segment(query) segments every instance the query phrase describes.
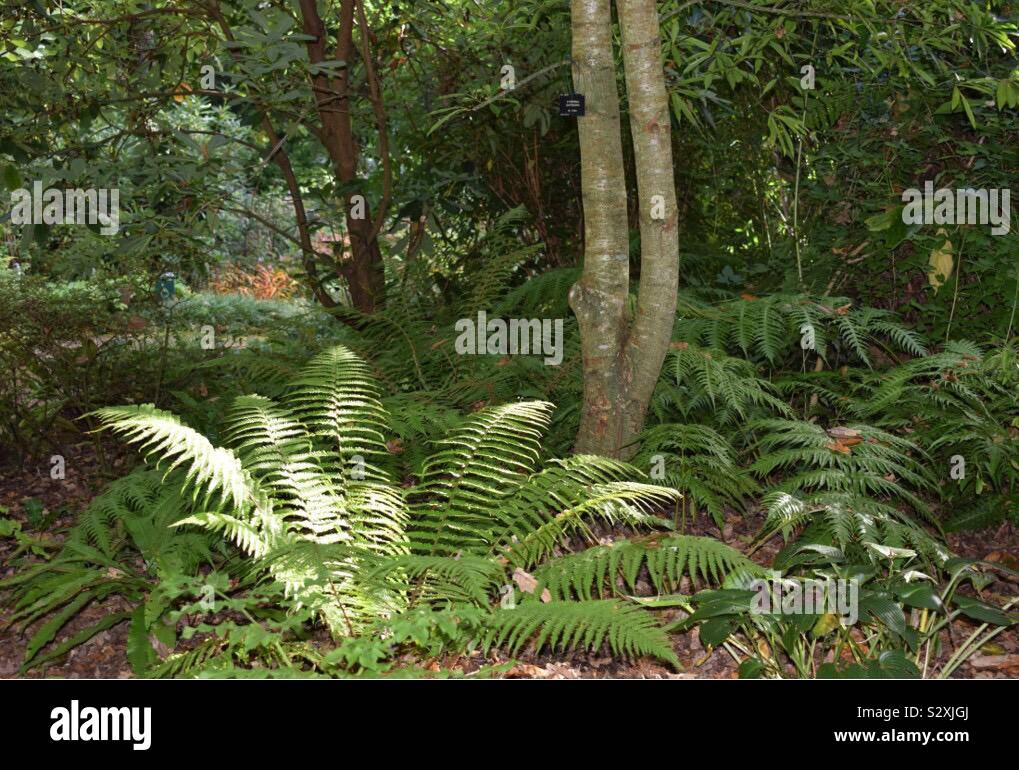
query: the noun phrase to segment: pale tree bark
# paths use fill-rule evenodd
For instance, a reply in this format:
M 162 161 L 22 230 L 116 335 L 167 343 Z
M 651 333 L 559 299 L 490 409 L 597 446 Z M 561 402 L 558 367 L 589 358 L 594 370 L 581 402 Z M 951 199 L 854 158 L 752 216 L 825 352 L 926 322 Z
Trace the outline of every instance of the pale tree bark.
M 633 453 L 670 342 L 678 291 L 678 220 L 671 148 L 671 128 L 662 62 L 658 15 L 654 0 L 617 0 L 640 209 L 641 275 L 636 311 L 631 318 L 627 311 L 628 271 L 626 192 L 612 46 L 610 0 L 572 0 L 574 78 L 578 91 L 586 95 L 587 115 L 579 119 L 585 235 L 584 268 L 580 279 L 569 296 L 581 331 L 584 383 L 584 403 L 575 451 L 625 458 Z
M 581 421 L 575 449 L 579 453 L 617 454 L 612 449 L 622 435 L 621 411 L 622 383 L 619 373 L 628 324 L 627 307 L 629 272 L 627 201 L 612 36 L 610 0 L 572 0 L 571 10 L 573 75 L 576 91 L 585 95 L 586 114 L 578 119 L 584 223 L 584 264 L 582 276 L 570 291 L 569 301 L 578 319 L 581 336 L 584 388 Z
M 642 428 L 647 409 L 669 347 L 675 318 L 679 273 L 678 216 L 671 142 L 671 124 L 662 58 L 659 21 L 655 0 L 617 0 L 640 211 L 641 274 L 636 313 L 624 351 L 625 369 L 628 379 L 626 407 L 626 440 L 633 440 Z

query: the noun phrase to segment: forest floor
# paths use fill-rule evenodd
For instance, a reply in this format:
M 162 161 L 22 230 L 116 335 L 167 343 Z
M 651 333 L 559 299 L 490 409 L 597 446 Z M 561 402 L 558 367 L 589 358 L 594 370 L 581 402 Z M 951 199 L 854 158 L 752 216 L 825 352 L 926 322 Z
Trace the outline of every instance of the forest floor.
M 0 513 L 21 522 L 27 531 L 54 533 L 71 525 L 75 515 L 106 483 L 90 442 L 68 450 L 65 480 L 51 480 L 48 465 L 23 469 L 0 468 Z M 736 679 L 738 663 L 721 647 L 706 652 L 695 630 L 674 636 L 674 649 L 684 668 L 679 673 L 654 660 L 624 661 L 604 653 L 572 654 L 546 654 L 522 653 L 502 677 L 547 679 L 605 678 Z M 102 632 L 53 663 L 28 672 L 27 677 L 94 678 L 131 678 L 133 674 L 126 656 L 127 621 Z M 1007 522 L 999 527 L 948 536 L 948 546 L 961 557 L 997 562 L 1019 573 L 1019 527 Z M 1019 627 L 1013 627 L 998 636 L 953 673 L 953 678 L 1019 678 Z M 745 516 L 732 514 L 722 532 L 706 517 L 687 524 L 686 533 L 715 536 L 743 551 L 764 522 L 759 511 Z M 18 678 L 25 643 L 33 630 L 7 627 L 8 609 L 0 609 L 0 678 Z M 960 617 L 942 632 L 940 656 L 929 664 L 934 672 L 977 627 L 976 623 Z M 121 600 L 116 598 L 87 606 L 61 631 L 61 636 L 83 629 L 109 613 L 130 608 Z M 507 658 L 494 654 L 487 658 L 476 652 L 468 657 L 424 662 L 425 667 L 470 673 L 485 665 L 507 663 Z M 1019 593 L 1019 577 L 994 573 L 998 579 L 984 590 L 982 597 L 1000 606 Z M 777 536 L 751 556 L 759 564 L 768 564 L 782 545 Z M 12 576 L 15 570 L 7 564 L 13 541 L 0 539 L 0 577 Z M 110 463 L 115 469 L 126 463 L 125 457 L 114 457 Z M 676 610 L 665 616 L 671 620 L 681 613 Z M 789 676 L 795 675 L 789 664 Z

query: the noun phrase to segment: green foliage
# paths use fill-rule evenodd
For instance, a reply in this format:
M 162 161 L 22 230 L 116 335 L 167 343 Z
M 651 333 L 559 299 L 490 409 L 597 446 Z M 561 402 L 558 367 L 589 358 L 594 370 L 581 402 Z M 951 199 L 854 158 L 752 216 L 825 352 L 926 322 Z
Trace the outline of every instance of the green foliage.
M 591 600 L 593 591 L 601 599 L 607 593 L 615 593 L 620 579 L 628 590 L 635 591 L 643 569 L 658 594 L 675 593 L 683 576 L 706 582 L 721 583 L 730 572 L 756 574 L 761 569 L 735 549 L 711 538 L 694 536 L 653 534 L 648 536 L 618 541 L 609 545 L 602 545 L 554 559 L 536 571 L 540 586 L 548 588 L 555 599 L 567 599 L 575 595 L 582 600 Z
M 0 590 L 11 590 L 9 625 L 19 624 L 23 631 L 42 621 L 27 644 L 22 667 L 39 666 L 58 657 L 131 614 L 113 613 L 47 649 L 63 627 L 89 604 L 115 595 L 130 603 L 140 603 L 158 580 L 194 570 L 213 561 L 214 544 L 205 533 L 175 526 L 183 520 L 187 506 L 173 482 L 166 484 L 161 474 L 150 471 L 133 473 L 115 482 L 89 505 L 69 532 L 58 553 L 48 560 L 27 567 L 0 583 Z M 131 555 L 137 553 L 141 564 Z
M 693 347 L 685 343 L 678 343 L 679 349 L 672 352 L 666 360 L 663 380 L 659 385 L 652 408 L 658 414 L 663 416 L 673 409 L 685 420 L 698 416 L 724 426 L 746 421 L 752 414 L 776 414 L 786 416 L 790 414 L 790 407 L 778 398 L 775 387 L 767 380 L 758 376 L 753 365 L 746 359 L 729 356 L 717 351 Z
M 703 590 L 692 597 L 693 613 L 669 626 L 669 630 L 684 630 L 699 624 L 701 642 L 712 647 L 724 644 L 734 654 L 741 653 L 740 678 L 782 678 L 788 674 L 776 652 L 781 651 L 791 663 L 796 676 L 827 678 L 911 678 L 935 673 L 927 669 L 940 645 L 939 632 L 954 618 L 963 613 L 998 628 L 990 636 L 1019 622 L 1019 616 L 957 592 L 961 582 L 968 581 L 979 587 L 986 579 L 971 562 L 956 559 L 945 566 L 950 578 L 943 586 L 936 586 L 930 577 L 918 571 L 898 568 L 889 559 L 883 567 L 854 565 L 812 570 L 808 574 L 795 570 L 783 575 L 776 570 L 767 581 L 755 576 L 737 575 L 720 590 Z M 981 628 L 936 674 L 948 677 L 964 656 L 972 653 Z M 857 642 L 866 633 L 867 646 Z
M 526 603 L 509 610 L 495 611 L 487 621 L 488 631 L 482 638 L 482 645 L 492 644 L 506 647 L 514 654 L 533 638 L 533 647 L 537 650 L 547 647 L 554 651 L 575 648 L 599 649 L 606 642 L 613 654 L 634 656 L 649 655 L 660 658 L 678 666 L 678 661 L 662 629 L 645 610 L 612 599 L 572 602 Z
M 916 665 L 900 650 L 889 650 L 881 653 L 876 658 L 870 658 L 860 663 L 850 663 L 838 666 L 832 663 L 821 664 L 817 672 L 817 678 L 824 679 L 911 679 L 920 677 L 920 672 Z
M 724 527 L 726 505 L 738 510 L 744 507 L 744 499 L 760 490 L 752 476 L 738 464 L 735 449 L 722 435 L 706 425 L 668 423 L 650 428 L 643 434 L 640 451 L 633 461 L 638 467 L 650 468 L 653 477 L 660 479 L 683 494 L 682 507 L 684 517 L 688 510 L 693 518 L 699 508 L 708 512 L 719 527 Z
M 528 593 L 528 569 L 541 562 L 556 575 L 554 558 L 568 538 L 594 542 L 596 522 L 646 528 L 667 525 L 654 512 L 679 498 L 675 490 L 629 480 L 642 475 L 631 466 L 603 458 L 582 456 L 542 462 L 541 441 L 551 419 L 550 403 L 520 402 L 483 410 L 462 421 L 424 462 L 420 481 L 406 492 L 394 483 L 385 466 L 388 417 L 367 366 L 349 351 L 337 346 L 312 358 L 285 389 L 279 402 L 260 395 L 236 396 L 219 432 L 226 446 L 217 446 L 173 415 L 150 405 L 106 407 L 96 413 L 103 427 L 140 448 L 150 468 L 117 481 L 84 512 L 54 562 L 36 565 L 5 584 L 16 589 L 14 619 L 28 623 L 52 615 L 30 651 L 34 654 L 91 598 L 117 591 L 133 603 L 130 654 L 139 673 L 232 675 L 262 667 L 309 674 L 345 675 L 360 670 L 377 672 L 396 647 L 383 655 L 362 651 L 353 664 L 349 646 L 331 657 L 312 651 L 304 642 L 309 625 L 321 619 L 337 638 L 362 638 L 381 618 L 426 612 L 442 645 L 506 644 L 517 650 L 534 633 L 537 645 L 599 647 L 603 642 L 620 655 L 652 654 L 674 663 L 675 658 L 654 618 L 638 607 L 609 602 L 559 601 L 533 609 L 524 600 L 517 617 L 490 606 L 505 589 L 508 565 L 524 594 Z M 726 547 L 701 539 L 666 557 L 681 540 L 665 540 L 660 555 L 648 555 L 648 541 L 635 541 L 656 574 L 656 586 L 677 579 L 683 570 L 711 581 L 748 562 Z M 219 562 L 230 540 L 240 548 L 244 565 L 235 581 L 219 573 L 199 574 L 199 565 Z M 153 634 L 168 646 L 198 637 L 201 643 L 162 661 L 147 640 Z M 232 619 L 198 623 L 176 637 L 173 624 L 194 613 L 228 614 Z M 145 575 L 122 566 L 136 548 L 149 566 Z M 465 613 L 471 620 L 454 633 L 441 613 Z M 46 659 L 66 652 L 66 642 L 55 646 Z M 437 643 L 408 634 L 420 648 Z M 623 565 L 632 571 L 633 555 Z
M 922 451 L 909 441 L 868 425 L 858 424 L 825 428 L 810 422 L 771 419 L 752 422 L 750 430 L 759 436 L 754 446 L 760 456 L 751 467 L 751 471 L 762 478 L 779 471 L 798 470 L 785 478 L 775 487 L 782 491 L 832 491 L 893 497 L 911 505 L 917 512 L 926 513 L 927 507 L 909 488 L 923 487 L 925 472 L 918 457 Z
M 132 3 L 67 0 L 56 14 L 29 3 L 9 9 L 0 42 L 1 186 L 118 187 L 122 230 L 110 238 L 89 227 L 38 224 L 5 228 L 0 257 L 0 463 L 27 464 L 89 436 L 107 474 L 106 438 L 114 435 L 141 449 L 148 467 L 119 479 L 91 503 L 59 546 L 44 532 L 57 512 L 26 501 L 20 519 L 0 519 L 18 572 L 3 581 L 17 626 L 33 630 L 25 665 L 44 665 L 104 628 L 129 620 L 129 658 L 138 673 L 172 676 L 385 676 L 419 672 L 404 661 L 493 644 L 515 649 L 602 648 L 675 660 L 648 607 L 689 604 L 680 583 L 739 585 L 754 563 L 717 541 L 667 531 L 706 510 L 720 528 L 761 503 L 767 518 L 749 553 L 779 532 L 787 542 L 772 564 L 793 579 L 865 565 L 883 570 L 866 605 L 867 652 L 845 632 L 759 623 L 725 593 L 696 600 L 702 636 L 743 653 L 747 674 L 779 675 L 782 654 L 804 675 L 928 674 L 913 646 L 923 635 L 901 608 L 943 613 L 921 587 L 949 576 L 941 604 L 982 623 L 1010 623 L 1003 611 L 950 593 L 963 571 L 979 590 L 979 567 L 958 567 L 938 533 L 1018 519 L 1019 419 L 1014 241 L 976 225 L 920 226 L 902 222 L 899 192 L 931 180 L 938 187 L 1007 188 L 1017 134 L 1016 18 L 1007 2 L 836 3 L 831 18 L 748 4 L 664 2 L 660 10 L 677 182 L 683 190 L 683 278 L 673 342 L 631 463 L 568 454 L 584 399 L 578 333 L 567 302 L 584 246 L 576 130 L 548 107 L 569 85 L 568 7 L 560 2 L 365 4 L 368 53 L 346 62 L 347 106 L 360 160 L 344 182 L 326 155 L 311 77 L 338 65 L 310 63 L 297 11 L 232 0 L 218 4 L 230 33 L 188 12 L 140 13 Z M 294 170 L 317 262 L 299 277 L 340 303 L 328 313 L 307 301 L 267 302 L 199 293 L 222 264 L 296 263 L 295 200 L 272 159 Z M 547 367 L 535 356 L 456 355 L 456 321 L 478 315 L 565 320 L 563 364 Z M 387 285 L 372 314 L 346 307 L 353 288 L 344 200 L 354 190 L 372 202 Z M 66 626 L 89 603 L 119 596 L 120 610 L 62 639 Z M 154 276 L 174 270 L 182 302 L 164 309 L 151 297 Z M 836 636 L 832 666 L 814 666 L 818 646 Z M 926 280 L 934 255 L 951 261 L 945 281 Z M 216 84 L 196 89 L 198 68 L 214 61 Z M 519 87 L 505 90 L 493 75 L 510 62 Z M 335 646 L 325 651 L 313 632 L 324 621 Z M 805 89 L 796 73 L 816 65 L 816 87 Z M 630 276 L 638 275 L 639 237 L 632 235 Z M 374 98 L 367 64 L 374 61 L 382 99 Z M 383 104 L 389 129 L 370 130 Z M 214 349 L 199 344 L 212 326 Z
M 694 316 L 680 325 L 681 339 L 691 345 L 703 344 L 717 351 L 739 351 L 744 357 L 765 362 L 772 366 L 797 360 L 806 348 L 804 342 L 808 334 L 813 337 L 813 351 L 831 367 L 850 362 L 871 366 L 871 347 L 889 344 L 912 356 L 926 356 L 926 351 L 917 334 L 895 321 L 894 314 L 870 307 L 854 307 L 853 300 L 843 297 L 813 297 L 805 295 L 772 294 L 760 297 L 747 294 L 717 308 L 688 306 Z M 696 360 L 691 354 L 677 360 L 677 374 L 688 369 Z M 730 362 L 729 368 L 741 366 Z
M 780 530 L 788 534 L 805 523 L 810 524 L 799 536 L 795 551 L 802 553 L 821 549 L 825 558 L 880 559 L 888 549 L 914 548 L 938 564 L 947 558 L 947 551 L 898 506 L 905 506 L 926 519 L 932 518 L 927 504 L 917 495 L 929 482 L 929 474 L 921 462 L 923 455 L 913 443 L 863 423 L 826 429 L 812 423 L 782 420 L 761 420 L 750 427 L 759 437 L 754 445 L 759 454 L 750 471 L 763 478 L 778 473 L 785 475 L 763 499 L 768 515 L 763 531 L 770 534 Z M 779 559 L 790 557 L 788 549 Z
M 911 361 L 886 373 L 882 378 L 863 383 L 863 398 L 854 401 L 852 410 L 863 418 L 876 420 L 890 429 L 909 430 L 915 443 L 922 444 L 931 457 L 932 475 L 939 480 L 939 491 L 954 512 L 947 525 L 956 530 L 1016 515 L 1014 503 L 1019 475 L 1019 376 L 1015 341 L 989 352 L 969 341 L 953 341 L 931 357 Z M 990 509 L 998 514 L 988 515 Z

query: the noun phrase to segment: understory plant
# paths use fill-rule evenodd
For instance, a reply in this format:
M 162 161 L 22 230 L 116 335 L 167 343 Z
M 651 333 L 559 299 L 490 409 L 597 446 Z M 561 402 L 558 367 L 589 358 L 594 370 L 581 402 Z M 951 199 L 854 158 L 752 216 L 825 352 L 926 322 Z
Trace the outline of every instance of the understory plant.
M 87 603 L 117 593 L 128 607 L 104 620 L 106 627 L 130 617 L 133 661 L 143 673 L 175 674 L 280 668 L 314 674 L 379 672 L 403 642 L 436 655 L 440 650 L 607 649 L 625 656 L 651 655 L 676 666 L 678 662 L 656 615 L 629 597 L 647 585 L 660 594 L 673 593 L 684 579 L 706 586 L 757 568 L 739 552 L 710 538 L 674 534 L 666 512 L 681 497 L 674 489 L 647 483 L 645 474 L 625 463 L 593 456 L 545 459 L 540 445 L 553 411 L 548 402 L 522 401 L 484 409 L 469 416 L 440 441 L 411 487 L 396 484 L 381 394 L 364 362 L 341 346 L 313 357 L 275 400 L 258 394 L 236 397 L 224 420 L 220 447 L 167 411 L 148 405 L 109 407 L 95 413 L 103 428 L 141 449 L 146 465 L 115 484 L 88 507 L 53 563 L 36 565 L 1 586 L 12 590 L 16 616 L 25 626 L 42 621 L 47 631 L 33 640 L 34 655 Z M 66 651 L 75 639 L 59 642 L 47 659 Z
M 698 625 L 702 645 L 724 648 L 738 662 L 740 678 L 818 677 L 823 678 L 889 678 L 948 677 L 979 648 L 1005 630 L 1019 623 L 1019 613 L 1012 610 L 1019 597 L 1001 607 L 957 590 L 965 583 L 979 591 L 992 581 L 980 562 L 953 557 L 943 565 L 944 582 L 918 569 L 915 552 L 902 549 L 888 555 L 882 564 L 858 564 L 829 558 L 826 565 L 772 572 L 767 581 L 735 575 L 722 588 L 700 591 L 690 599 L 691 614 L 667 626 L 670 631 L 684 631 Z M 980 624 L 942 663 L 938 664 L 946 626 L 961 617 Z M 811 590 L 818 592 L 805 600 Z

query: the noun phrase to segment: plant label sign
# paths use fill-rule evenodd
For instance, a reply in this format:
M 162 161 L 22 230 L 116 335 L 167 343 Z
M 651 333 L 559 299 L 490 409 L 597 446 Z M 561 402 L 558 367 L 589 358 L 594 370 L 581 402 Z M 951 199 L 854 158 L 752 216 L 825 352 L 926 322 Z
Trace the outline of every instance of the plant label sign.
M 559 95 L 558 106 L 558 115 L 564 117 L 579 117 L 585 115 L 585 95 L 577 93 Z

